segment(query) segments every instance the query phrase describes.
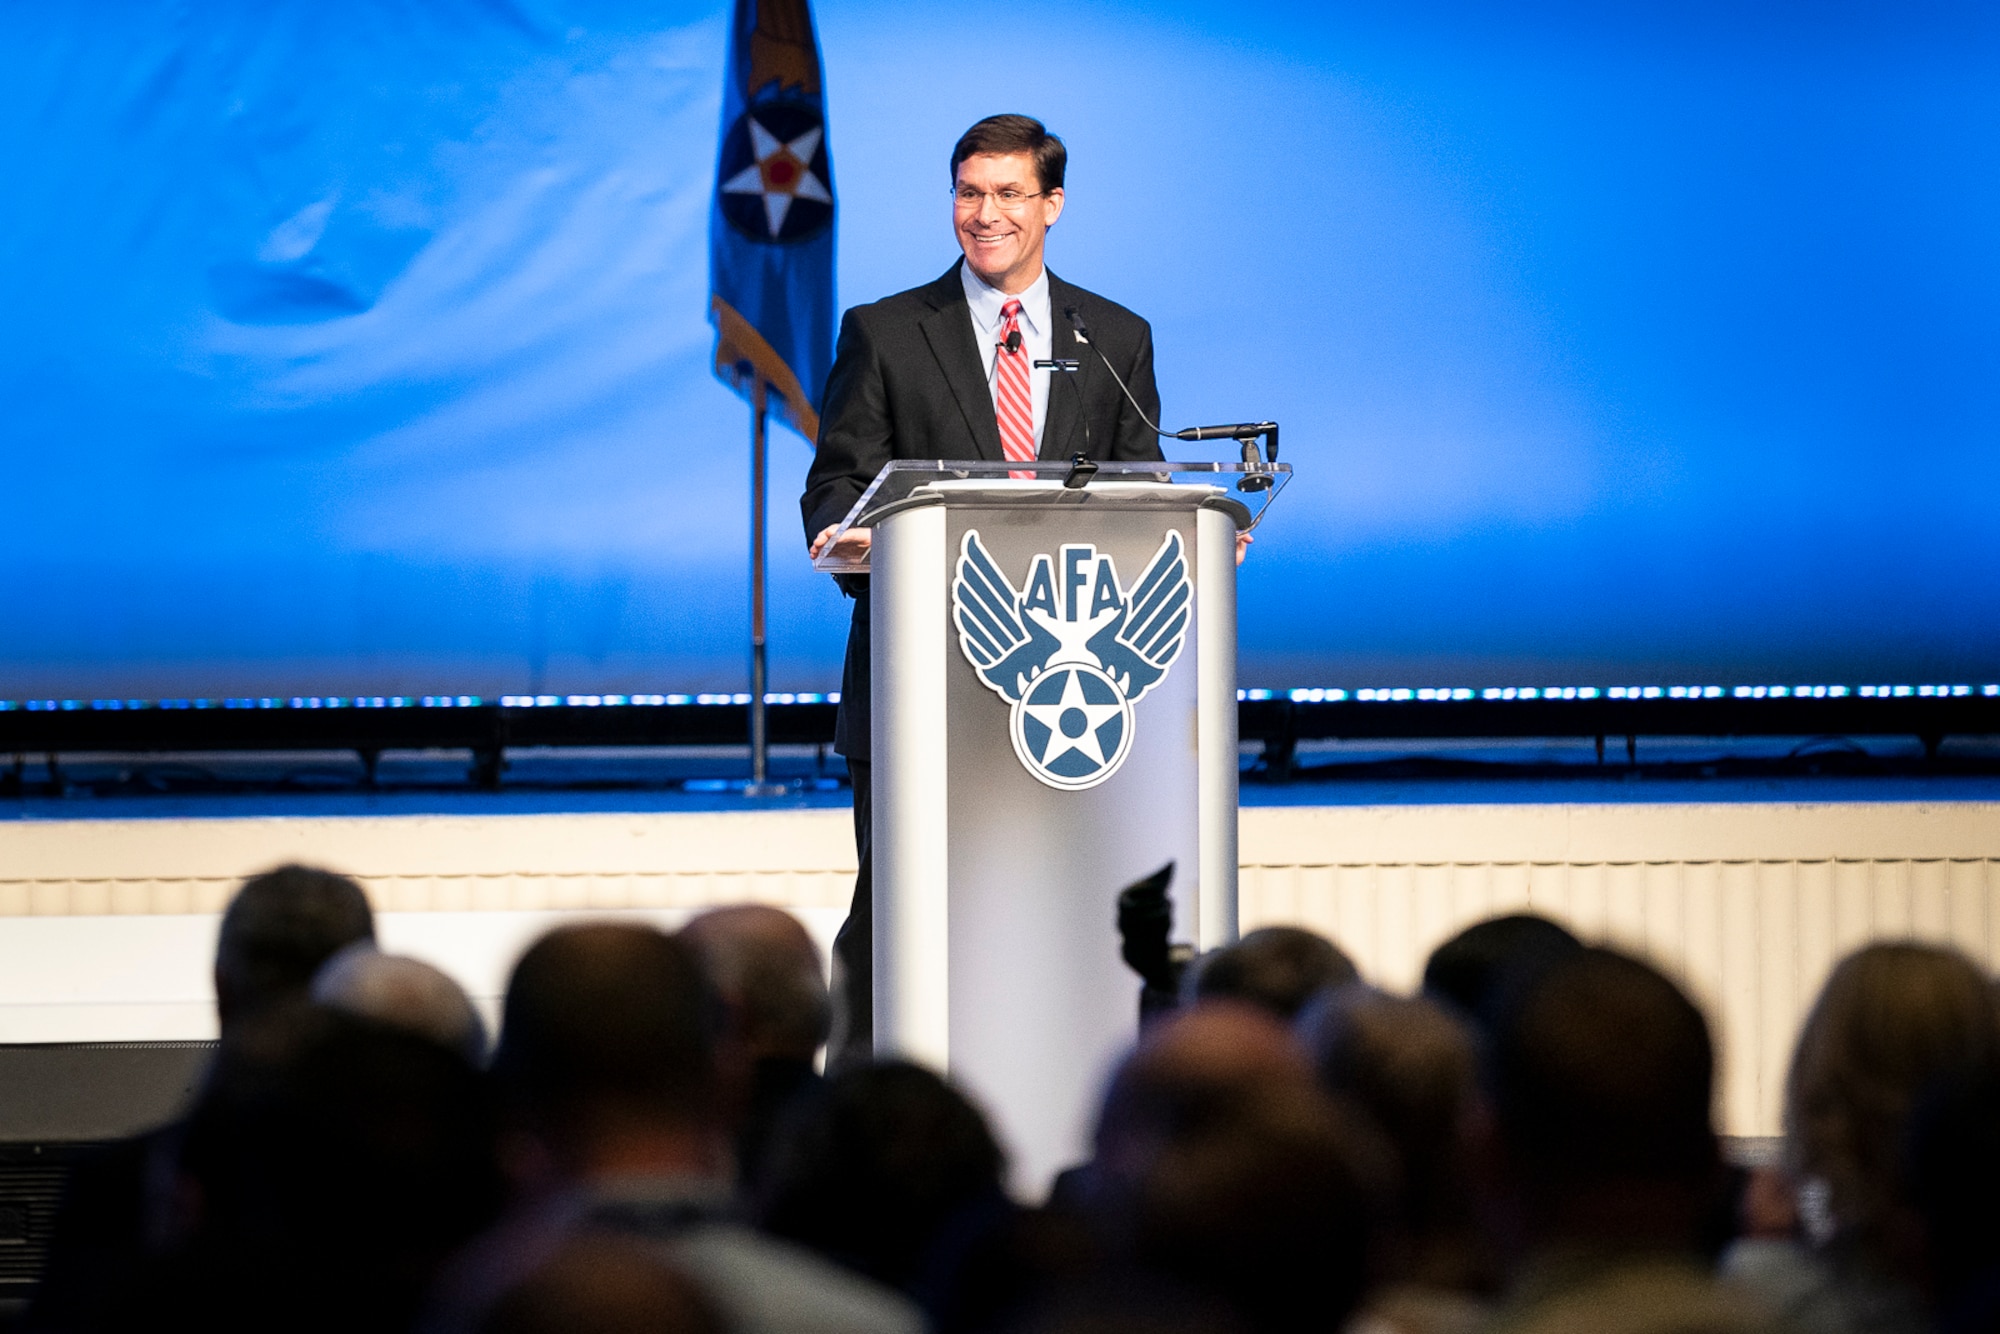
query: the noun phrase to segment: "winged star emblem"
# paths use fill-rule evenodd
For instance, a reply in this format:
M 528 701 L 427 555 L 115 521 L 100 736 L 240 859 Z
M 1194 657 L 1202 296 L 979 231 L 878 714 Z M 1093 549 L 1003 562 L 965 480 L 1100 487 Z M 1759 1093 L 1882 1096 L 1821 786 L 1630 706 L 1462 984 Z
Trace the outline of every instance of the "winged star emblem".
M 1032 558 L 1023 587 L 1016 588 L 984 546 L 976 529 L 963 535 L 953 583 L 953 618 L 962 652 L 984 683 L 1011 704 L 1010 731 L 1017 756 L 1030 774 L 1048 786 L 1074 791 L 1095 786 L 1113 776 L 1129 752 L 1133 735 L 1133 705 L 1162 680 L 1185 644 L 1194 596 L 1181 534 L 1170 530 L 1133 584 L 1121 583 L 1114 559 L 1091 544 L 1067 544 Z

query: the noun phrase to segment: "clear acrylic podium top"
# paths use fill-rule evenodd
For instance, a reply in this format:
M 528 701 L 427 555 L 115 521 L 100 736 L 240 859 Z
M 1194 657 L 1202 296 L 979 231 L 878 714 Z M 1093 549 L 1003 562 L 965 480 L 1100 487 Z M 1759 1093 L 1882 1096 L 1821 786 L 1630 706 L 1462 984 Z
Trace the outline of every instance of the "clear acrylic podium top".
M 1253 529 L 1292 475 L 1290 464 L 1198 461 L 1099 461 L 1081 486 L 1067 486 L 1074 464 L 1060 460 L 1015 461 L 892 460 L 877 475 L 843 519 L 812 568 L 832 574 L 860 574 L 869 572 L 867 531 L 877 515 L 928 487 L 940 493 L 973 488 L 988 494 L 1016 489 L 1025 496 L 1085 492 L 1128 494 L 1170 487 L 1198 489 L 1248 515 L 1238 523 L 1245 530 Z

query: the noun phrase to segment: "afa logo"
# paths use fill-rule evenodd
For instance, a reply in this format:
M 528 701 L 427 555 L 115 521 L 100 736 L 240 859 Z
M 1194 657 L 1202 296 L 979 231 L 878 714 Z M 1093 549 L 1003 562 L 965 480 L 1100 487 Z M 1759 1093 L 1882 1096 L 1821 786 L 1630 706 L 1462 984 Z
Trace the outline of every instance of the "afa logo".
M 1083 790 L 1110 779 L 1131 751 L 1135 703 L 1163 679 L 1185 644 L 1193 593 L 1181 534 L 1170 531 L 1132 586 L 1121 584 L 1113 559 L 1089 544 L 1063 545 L 1055 556 L 1037 554 L 1030 564 L 1024 589 L 1017 591 L 982 544 L 976 529 L 963 535 L 953 586 L 953 614 L 961 650 L 985 683 L 1011 704 L 1010 729 L 1015 752 L 1028 772 L 1048 787 Z

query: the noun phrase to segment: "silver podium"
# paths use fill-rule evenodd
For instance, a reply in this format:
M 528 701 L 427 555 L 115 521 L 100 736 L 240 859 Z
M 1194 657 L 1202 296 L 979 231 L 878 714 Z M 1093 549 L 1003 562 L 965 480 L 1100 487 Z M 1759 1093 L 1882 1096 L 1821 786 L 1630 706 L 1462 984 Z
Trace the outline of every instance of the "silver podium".
M 1285 464 L 1105 463 L 1081 474 L 1066 463 L 1010 464 L 896 461 L 874 480 L 816 564 L 826 571 L 871 573 L 875 1049 L 944 1070 L 984 1106 L 1012 1155 L 1017 1187 L 1033 1194 L 1086 1153 L 1092 1107 L 1110 1064 L 1135 1035 L 1137 978 L 1122 965 L 1115 921 L 1117 891 L 1172 861 L 1176 934 L 1205 950 L 1237 936 L 1236 534 L 1253 526 L 1290 474 Z

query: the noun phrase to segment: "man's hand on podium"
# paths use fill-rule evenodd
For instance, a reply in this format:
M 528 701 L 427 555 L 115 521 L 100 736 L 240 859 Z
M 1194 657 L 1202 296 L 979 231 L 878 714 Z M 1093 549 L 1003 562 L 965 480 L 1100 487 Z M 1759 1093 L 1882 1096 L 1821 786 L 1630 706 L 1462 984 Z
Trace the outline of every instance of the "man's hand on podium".
M 838 542 L 833 544 L 835 555 L 846 560 L 861 560 L 869 554 L 872 533 L 867 528 L 854 528 L 843 534 Z M 839 525 L 829 525 L 814 538 L 809 549 L 809 557 L 817 561 L 826 550 Z
M 1239 531 L 1235 536 L 1235 558 L 1238 568 L 1244 563 L 1248 549 L 1254 540 L 1252 534 L 1247 531 Z

